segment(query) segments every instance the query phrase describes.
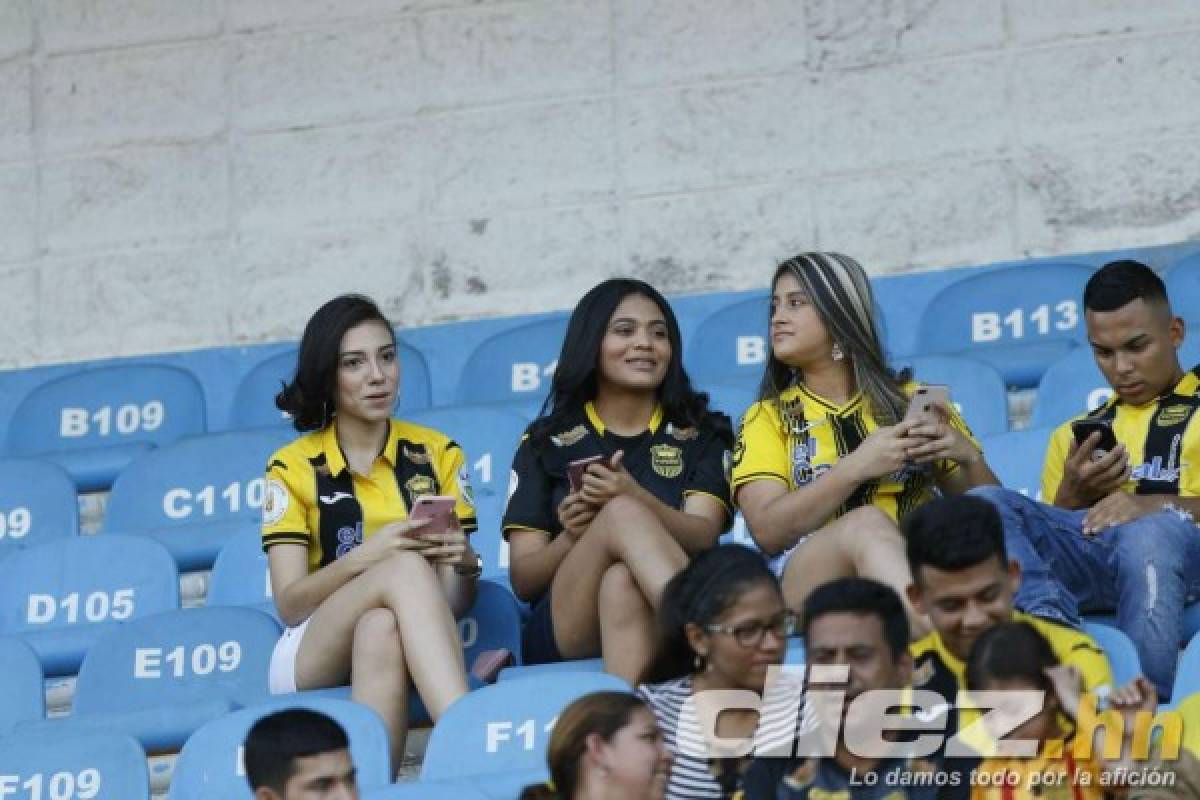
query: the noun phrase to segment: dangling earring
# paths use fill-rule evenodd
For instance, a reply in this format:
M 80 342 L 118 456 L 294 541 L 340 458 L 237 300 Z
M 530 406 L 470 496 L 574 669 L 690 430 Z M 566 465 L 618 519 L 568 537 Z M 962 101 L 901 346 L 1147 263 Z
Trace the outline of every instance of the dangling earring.
M 323 429 L 328 426 L 330 417 L 329 410 L 329 406 L 328 401 L 323 401 L 322 410 L 322 421 L 321 428 Z
M 835 361 L 840 361 L 844 359 L 845 355 L 839 344 L 835 342 L 831 349 L 831 358 Z
M 696 654 L 693 660 L 693 665 L 696 672 L 701 672 L 706 670 L 707 663 L 705 657 L 700 654 Z

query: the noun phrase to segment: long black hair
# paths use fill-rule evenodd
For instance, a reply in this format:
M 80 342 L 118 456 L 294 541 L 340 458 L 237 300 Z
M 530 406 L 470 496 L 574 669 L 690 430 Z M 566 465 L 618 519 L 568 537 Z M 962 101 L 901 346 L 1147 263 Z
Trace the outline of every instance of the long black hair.
M 707 395 L 694 390 L 682 362 L 683 346 L 678 322 L 667 300 L 653 287 L 639 279 L 607 279 L 588 291 L 577 304 L 570 317 L 552 381 L 550 393 L 539 417 L 530 428 L 532 442 L 543 444 L 550 431 L 557 430 L 567 418 L 595 398 L 597 390 L 597 364 L 602 342 L 611 319 L 619 304 L 630 295 L 642 295 L 655 303 L 663 315 L 671 348 L 671 356 L 664 379 L 658 390 L 658 398 L 667 420 L 684 427 L 699 427 L 709 406 Z
M 359 294 L 345 294 L 334 298 L 320 307 L 307 322 L 299 347 L 295 375 L 290 383 L 285 384 L 275 399 L 276 408 L 291 414 L 296 431 L 303 432 L 323 428 L 331 421 L 336 411 L 334 402 L 341 341 L 347 331 L 365 322 L 376 321 L 382 323 L 395 343 L 395 334 L 390 323 L 370 298 Z
M 772 293 L 783 275 L 791 275 L 798 281 L 835 344 L 842 350 L 852 370 L 856 386 L 868 400 L 870 412 L 879 425 L 890 425 L 899 422 L 907 408 L 908 400 L 900 386 L 911 377 L 908 372 L 896 373 L 887 365 L 876 315 L 873 293 L 866 272 L 856 260 L 839 253 L 808 252 L 796 255 L 778 265 L 771 282 Z M 769 343 L 769 351 L 759 393 L 760 400 L 777 400 L 782 391 L 804 377 L 777 358 Z
M 759 554 L 741 545 L 727 544 L 717 546 L 699 554 L 684 569 L 670 580 L 664 590 L 659 610 L 656 652 L 654 658 L 642 677 L 641 683 L 656 683 L 679 678 L 692 673 L 696 656 L 687 638 L 686 627 L 689 623 L 703 627 L 712 623 L 735 604 L 746 591 L 765 582 L 779 591 L 778 581 Z

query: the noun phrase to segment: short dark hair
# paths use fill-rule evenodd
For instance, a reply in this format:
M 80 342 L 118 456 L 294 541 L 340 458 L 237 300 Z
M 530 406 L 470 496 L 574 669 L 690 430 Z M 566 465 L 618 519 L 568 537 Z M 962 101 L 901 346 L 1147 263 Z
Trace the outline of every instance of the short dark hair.
M 1045 669 L 1058 665 L 1059 661 L 1050 644 L 1043 635 L 1027 622 L 1015 621 L 997 624 L 980 635 L 972 645 L 966 666 L 966 682 L 969 690 L 982 690 L 990 680 L 1025 680 L 1034 687 L 1047 691 L 1053 690 Z
M 832 613 L 850 613 L 875 616 L 880 620 L 885 638 L 894 658 L 898 658 L 907 650 L 910 637 L 910 629 L 906 613 L 901 599 L 893 589 L 875 580 L 859 577 L 848 577 L 833 580 L 820 585 L 805 599 L 802 620 L 803 636 L 808 639 L 811 627 L 817 618 Z
M 309 709 L 289 709 L 265 715 L 250 728 L 244 743 L 244 762 L 247 778 L 252 790 L 262 787 L 270 788 L 282 796 L 288 780 L 292 775 L 295 759 L 348 749 L 349 745 L 346 733 L 336 721 L 323 713 Z
M 1118 260 L 1106 264 L 1094 273 L 1085 286 L 1083 300 L 1085 309 L 1100 312 L 1115 311 L 1140 297 L 1148 304 L 1168 304 L 1166 289 L 1162 280 L 1151 268 L 1140 262 L 1132 260 Z
M 980 564 L 994 557 L 1002 567 L 1007 567 L 1008 561 L 1004 538 L 1003 524 L 998 512 L 989 501 L 966 494 L 933 499 L 909 513 L 903 518 L 901 527 L 906 539 L 906 554 L 910 570 L 916 583 L 921 583 L 920 567 L 927 566 L 944 571 L 959 571 Z
M 291 382 L 284 385 L 275 400 L 276 407 L 292 415 L 295 430 L 302 432 L 321 429 L 331 421 L 336 410 L 334 402 L 340 344 L 346 332 L 366 322 L 378 322 L 384 326 L 395 341 L 395 333 L 391 325 L 375 303 L 367 296 L 356 294 L 345 294 L 332 299 L 320 307 L 307 322 L 298 351 L 296 372 Z

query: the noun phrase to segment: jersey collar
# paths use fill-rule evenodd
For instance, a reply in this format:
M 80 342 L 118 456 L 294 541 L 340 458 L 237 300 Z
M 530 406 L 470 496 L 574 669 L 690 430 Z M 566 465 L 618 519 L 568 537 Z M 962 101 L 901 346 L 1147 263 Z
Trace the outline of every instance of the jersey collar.
M 603 436 L 607 428 L 594 408 L 592 401 L 587 401 L 584 406 L 585 414 L 589 422 L 598 435 Z M 647 426 L 652 435 L 657 433 L 662 421 L 663 413 L 662 406 L 657 404 Z
M 856 391 L 843 405 L 839 406 L 812 391 L 804 383 L 799 383 L 794 387 L 799 394 L 836 416 L 843 416 L 859 407 L 863 399 L 862 391 Z
M 345 457 L 337 438 L 336 427 L 337 423 L 336 419 L 321 432 L 320 444 L 325 457 L 325 462 L 332 476 L 337 477 L 348 467 Z M 397 450 L 399 438 L 399 426 L 397 420 L 390 420 L 387 438 L 381 452 L 376 457 L 383 458 L 391 467 L 395 468 L 395 457 Z

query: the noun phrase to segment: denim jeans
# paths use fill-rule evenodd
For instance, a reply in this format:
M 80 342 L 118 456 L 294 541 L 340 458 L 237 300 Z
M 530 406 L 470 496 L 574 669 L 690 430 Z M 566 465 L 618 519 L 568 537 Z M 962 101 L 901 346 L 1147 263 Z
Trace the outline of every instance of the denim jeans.
M 1055 619 L 1078 628 L 1081 613 L 1116 611 L 1118 625 L 1136 645 L 1143 672 L 1156 688 L 1161 699 L 1170 696 L 1183 629 L 1184 605 L 1200 596 L 1200 528 L 1181 514 L 1166 509 L 1089 536 L 1081 534 L 1086 512 L 1063 509 L 1034 501 L 1015 491 L 996 486 L 974 488 L 971 493 L 990 501 L 1001 514 L 1009 557 L 1019 562 L 1024 576 L 1014 604 L 1032 615 Z

